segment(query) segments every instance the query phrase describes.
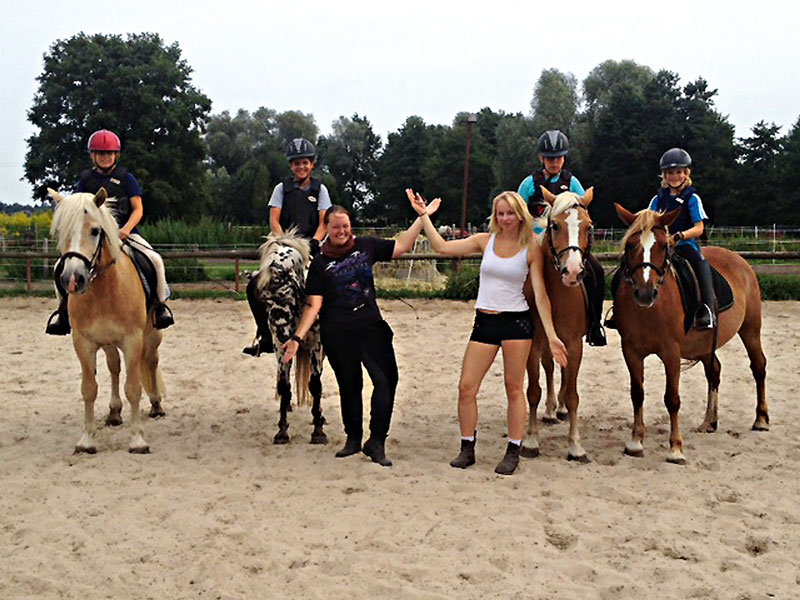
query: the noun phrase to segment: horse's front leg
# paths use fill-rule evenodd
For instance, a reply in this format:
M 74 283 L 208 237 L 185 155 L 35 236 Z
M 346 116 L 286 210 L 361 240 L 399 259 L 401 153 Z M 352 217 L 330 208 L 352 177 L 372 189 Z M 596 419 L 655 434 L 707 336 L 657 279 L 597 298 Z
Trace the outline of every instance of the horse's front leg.
M 702 433 L 712 433 L 716 432 L 718 425 L 718 396 L 721 368 L 720 362 L 715 353 L 702 360 L 707 381 L 707 408 L 704 420 L 697 430 Z
M 541 364 L 545 375 L 546 389 L 547 393 L 544 413 L 542 419 L 543 423 L 554 424 L 561 420 L 565 420 L 567 415 L 564 405 L 556 395 L 554 379 L 554 362 L 551 354 L 547 350 L 541 357 Z
M 109 406 L 109 413 L 105 420 L 105 424 L 109 426 L 120 426 L 123 422 L 121 415 L 122 405 L 119 389 L 120 380 L 121 364 L 119 353 L 115 346 L 103 346 L 103 350 L 106 356 L 106 363 L 110 374 L 111 386 L 111 398 Z
M 135 454 L 146 454 L 150 452 L 149 446 L 144 438 L 140 409 L 140 403 L 142 392 L 141 374 L 143 341 L 141 331 L 136 334 L 127 336 L 123 341 L 122 350 L 126 366 L 126 380 L 124 388 L 126 396 L 131 408 L 131 436 L 128 451 Z
M 313 444 L 328 444 L 328 439 L 323 429 L 325 423 L 325 419 L 322 413 L 321 404 L 322 387 L 321 382 L 321 373 L 312 372 L 309 382 L 309 392 L 311 393 L 313 402 L 311 411 L 312 411 L 314 429 L 312 433 L 310 443 Z
M 150 402 L 149 418 L 155 418 L 162 417 L 166 415 L 162 402 L 166 393 L 165 387 L 159 367 L 159 346 L 163 338 L 162 330 L 148 329 L 144 339 L 142 358 L 142 383 Z
M 670 449 L 667 456 L 667 462 L 684 465 L 686 461 L 682 451 L 682 439 L 680 431 L 679 417 L 680 401 L 679 390 L 680 368 L 680 354 L 677 348 L 669 357 L 661 357 L 664 364 L 666 376 L 666 386 L 664 398 L 664 402 L 670 417 Z
M 639 458 L 643 457 L 643 440 L 646 430 L 643 418 L 644 384 L 643 386 L 644 368 L 644 359 L 623 343 L 623 355 L 630 375 L 630 392 L 633 410 L 633 424 L 631 438 L 626 444 L 624 454 Z
M 97 395 L 98 388 L 96 378 L 96 355 L 98 347 L 76 332 L 73 332 L 73 344 L 81 366 L 81 392 L 84 403 L 84 433 L 76 444 L 74 452 L 92 454 L 96 453 L 96 445 L 95 441 L 96 429 L 94 418 L 94 405 Z
M 291 363 L 284 365 L 280 359 L 279 360 L 277 391 L 280 403 L 280 416 L 278 424 L 278 430 L 273 439 L 273 444 L 284 444 L 288 443 L 290 439 L 288 433 L 289 425 L 287 415 L 290 408 L 291 398 L 291 385 L 290 378 Z
M 528 386 L 526 395 L 529 407 L 528 416 L 528 425 L 525 438 L 521 446 L 520 455 L 524 457 L 531 458 L 539 456 L 540 450 L 537 417 L 538 403 L 539 405 L 541 394 L 541 388 L 539 382 L 539 377 L 540 355 L 532 348 L 527 361 Z
M 579 338 L 577 343 L 571 343 L 569 349 L 568 366 L 562 370 L 562 383 L 561 388 L 564 393 L 559 395 L 564 401 L 569 417 L 568 451 L 567 460 L 576 461 L 587 464 L 590 460 L 581 444 L 578 423 L 578 417 L 579 395 L 577 389 L 577 381 L 582 355 L 582 338 Z

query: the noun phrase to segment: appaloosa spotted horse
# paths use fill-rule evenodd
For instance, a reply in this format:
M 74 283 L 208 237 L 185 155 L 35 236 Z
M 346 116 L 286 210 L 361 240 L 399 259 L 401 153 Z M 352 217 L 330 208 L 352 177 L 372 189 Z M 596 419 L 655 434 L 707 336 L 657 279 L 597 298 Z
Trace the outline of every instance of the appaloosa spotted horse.
M 290 409 L 292 395 L 290 378 L 291 362 L 285 365 L 282 360 L 284 353 L 282 347 L 290 338 L 296 329 L 306 302 L 304 271 L 310 260 L 309 243 L 292 229 L 282 235 L 270 234 L 260 249 L 260 271 L 258 277 L 258 288 L 261 300 L 267 307 L 269 325 L 278 366 L 277 377 L 277 396 L 280 402 L 280 419 L 278 423 L 278 431 L 273 440 L 275 444 L 284 444 L 289 442 L 287 413 Z M 321 380 L 323 357 L 319 325 L 316 321 L 301 343 L 295 361 L 296 365 L 295 380 L 299 405 L 309 404 L 309 393 L 312 398 L 313 431 L 310 442 L 314 444 L 327 444 L 327 437 L 322 428 L 325 422 L 320 405 L 322 389 Z

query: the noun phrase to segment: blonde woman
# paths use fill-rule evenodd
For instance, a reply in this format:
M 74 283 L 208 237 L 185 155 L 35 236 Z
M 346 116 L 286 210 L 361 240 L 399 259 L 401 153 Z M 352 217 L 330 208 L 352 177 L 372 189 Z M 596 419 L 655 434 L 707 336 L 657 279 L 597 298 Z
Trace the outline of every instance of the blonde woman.
M 424 230 L 435 252 L 455 256 L 482 252 L 479 287 L 473 330 L 464 355 L 459 384 L 458 412 L 461 434 L 461 452 L 450 464 L 457 468 L 466 468 L 475 463 L 475 440 L 478 416 L 477 395 L 481 384 L 499 349 L 503 351 L 504 380 L 508 404 L 507 415 L 509 440 L 505 455 L 495 469 L 498 474 L 512 475 L 518 466 L 521 441 L 526 423 L 527 410 L 523 387 L 526 363 L 533 337 L 534 325 L 530 309 L 523 293 L 524 281 L 530 276 L 537 308 L 554 358 L 559 365 L 565 366 L 567 361 L 566 348 L 556 334 L 552 321 L 551 308 L 542 277 L 543 262 L 541 249 L 533 238 L 531 217 L 520 195 L 509 191 L 501 193 L 493 201 L 489 233 L 478 233 L 465 239 L 444 241 L 427 214 L 424 200 L 408 188 L 406 192 L 413 208 L 421 218 Z

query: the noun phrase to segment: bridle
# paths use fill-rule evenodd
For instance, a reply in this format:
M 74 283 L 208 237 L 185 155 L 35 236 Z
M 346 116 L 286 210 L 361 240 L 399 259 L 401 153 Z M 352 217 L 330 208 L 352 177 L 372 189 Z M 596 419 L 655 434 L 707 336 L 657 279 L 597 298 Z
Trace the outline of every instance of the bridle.
M 101 228 L 99 236 L 97 247 L 92 255 L 91 259 L 79 252 L 69 251 L 61 255 L 61 259 L 57 268 L 54 273 L 54 277 L 58 279 L 63 271 L 65 259 L 76 258 L 82 261 L 85 265 L 89 273 L 87 287 L 93 281 L 116 263 L 116 259 L 112 259 L 106 266 L 99 268 L 99 264 L 102 258 L 103 247 L 107 236 L 104 230 Z
M 561 250 L 557 251 L 554 244 L 551 229 L 551 222 L 552 224 L 551 214 L 548 214 L 547 221 L 547 235 L 549 248 L 554 267 L 559 272 L 561 265 L 560 266 L 561 257 L 566 253 L 571 250 L 577 251 L 581 257 L 581 262 L 584 266 L 584 268 L 592 247 L 594 236 L 594 227 L 591 225 L 588 232 L 588 242 L 585 251 L 578 246 L 567 246 Z M 585 208 L 578 202 L 575 203 L 566 208 L 563 212 L 572 208 Z
M 659 278 L 656 283 L 655 288 L 657 289 L 664 281 L 667 273 L 671 266 L 672 258 L 672 248 L 668 245 L 664 258 L 663 264 L 658 266 L 651 262 L 647 261 L 643 261 L 631 266 L 628 260 L 627 249 L 623 254 L 621 265 L 623 279 L 632 286 L 636 286 L 633 277 L 634 273 L 639 269 L 643 269 L 647 267 L 651 268 L 658 274 Z M 651 230 L 659 229 L 666 232 L 666 228 L 662 226 L 654 226 Z

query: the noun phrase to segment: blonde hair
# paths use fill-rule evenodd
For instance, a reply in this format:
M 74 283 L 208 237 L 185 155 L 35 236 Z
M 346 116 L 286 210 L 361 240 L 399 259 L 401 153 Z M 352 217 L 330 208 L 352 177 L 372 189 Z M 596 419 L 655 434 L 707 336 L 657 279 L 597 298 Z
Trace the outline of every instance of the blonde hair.
M 489 227 L 489 232 L 496 234 L 502 230 L 497 222 L 496 214 L 498 203 L 503 200 L 507 202 L 510 207 L 521 221 L 520 225 L 519 244 L 523 247 L 529 244 L 533 236 L 533 223 L 531 215 L 524 200 L 518 193 L 511 191 L 504 191 L 494 198 L 492 204 L 492 212 Z
M 681 168 L 684 170 L 686 177 L 684 181 L 681 185 L 678 191 L 681 192 L 688 187 L 692 185 L 691 174 L 691 168 L 687 167 L 672 167 L 675 168 Z M 660 175 L 661 179 L 661 188 L 669 188 L 670 186 L 666 181 L 664 173 L 668 169 L 663 169 Z

